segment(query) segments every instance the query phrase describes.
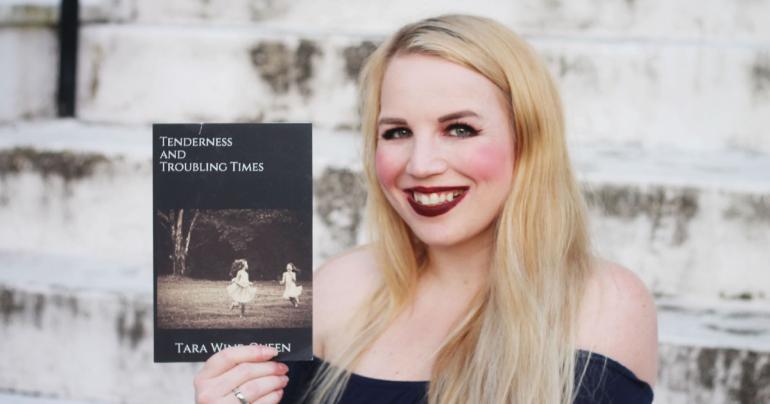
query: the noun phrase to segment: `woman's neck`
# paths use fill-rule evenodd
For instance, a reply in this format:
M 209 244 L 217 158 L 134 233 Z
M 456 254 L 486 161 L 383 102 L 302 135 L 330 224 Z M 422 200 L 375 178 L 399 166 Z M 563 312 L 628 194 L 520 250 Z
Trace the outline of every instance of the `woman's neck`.
M 487 281 L 492 256 L 494 235 L 492 229 L 488 229 L 464 242 L 449 246 L 428 246 L 427 252 L 428 258 L 428 265 L 424 280 L 436 284 L 444 289 L 450 290 L 475 291 Z

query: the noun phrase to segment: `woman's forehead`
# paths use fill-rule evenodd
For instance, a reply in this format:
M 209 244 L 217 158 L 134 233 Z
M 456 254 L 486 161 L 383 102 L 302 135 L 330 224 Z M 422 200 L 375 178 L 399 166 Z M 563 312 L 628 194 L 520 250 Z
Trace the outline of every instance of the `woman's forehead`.
M 417 54 L 395 55 L 387 65 L 383 79 L 380 103 L 381 116 L 400 115 L 419 110 L 422 114 L 432 112 L 439 116 L 449 112 L 461 110 L 475 110 L 479 112 L 494 106 L 500 106 L 501 98 L 500 90 L 482 74 L 458 64 L 436 56 Z

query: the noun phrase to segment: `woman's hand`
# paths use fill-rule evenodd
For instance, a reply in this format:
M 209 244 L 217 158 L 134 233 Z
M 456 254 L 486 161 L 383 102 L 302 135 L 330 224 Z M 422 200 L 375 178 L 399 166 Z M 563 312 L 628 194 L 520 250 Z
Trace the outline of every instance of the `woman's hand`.
M 283 389 L 288 382 L 287 372 L 288 368 L 285 364 L 269 360 L 277 355 L 277 351 L 273 348 L 256 345 L 231 347 L 221 351 L 210 357 L 204 364 L 194 379 L 195 395 L 197 404 L 241 404 L 245 403 L 264 404 L 278 403 L 283 395 Z M 239 399 L 235 391 L 239 391 L 244 400 Z

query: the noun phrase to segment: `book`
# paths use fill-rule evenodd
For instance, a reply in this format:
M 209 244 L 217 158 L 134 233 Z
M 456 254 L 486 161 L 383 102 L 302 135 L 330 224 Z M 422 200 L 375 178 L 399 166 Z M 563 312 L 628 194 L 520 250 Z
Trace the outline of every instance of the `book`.
M 274 347 L 279 353 L 277 361 L 312 361 L 312 126 L 307 123 L 210 124 L 153 124 L 153 234 L 154 272 L 154 362 L 202 362 L 228 346 L 258 344 Z

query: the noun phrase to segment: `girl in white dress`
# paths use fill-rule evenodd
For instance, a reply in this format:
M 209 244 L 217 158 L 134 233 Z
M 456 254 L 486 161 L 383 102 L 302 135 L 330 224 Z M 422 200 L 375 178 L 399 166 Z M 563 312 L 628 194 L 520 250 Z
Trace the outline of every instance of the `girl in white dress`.
M 279 284 L 285 285 L 285 289 L 282 297 L 291 301 L 296 308 L 299 303 L 299 296 L 302 291 L 302 286 L 296 286 L 296 268 L 293 263 L 288 263 L 286 269 Z
M 253 282 L 249 281 L 248 271 L 248 266 L 245 259 L 237 259 L 233 262 L 230 274 L 232 277 L 233 272 L 237 271 L 236 276 L 231 280 L 231 284 L 227 288 L 227 292 L 233 300 L 233 302 L 230 307 L 231 310 L 240 305 L 241 310 L 240 317 L 244 317 L 245 313 L 245 304 L 253 300 L 256 294 L 256 288 L 253 287 Z

